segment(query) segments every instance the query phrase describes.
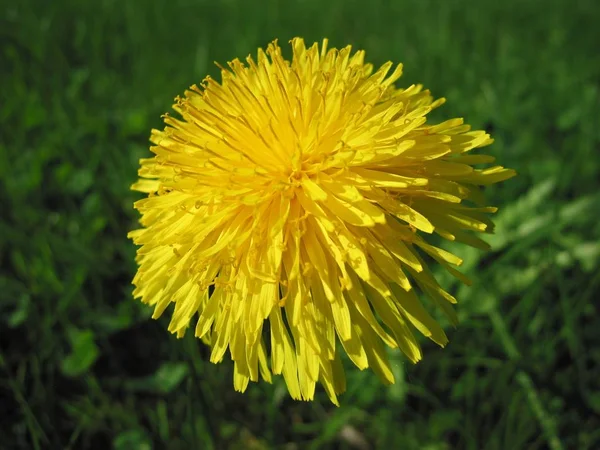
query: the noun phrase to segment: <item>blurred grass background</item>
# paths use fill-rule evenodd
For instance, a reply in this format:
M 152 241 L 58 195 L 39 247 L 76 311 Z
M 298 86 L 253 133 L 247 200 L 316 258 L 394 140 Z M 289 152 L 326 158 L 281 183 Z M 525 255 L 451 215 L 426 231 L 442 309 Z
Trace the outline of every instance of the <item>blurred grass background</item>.
M 600 4 L 594 0 L 455 1 L 401 0 L 204 1 L 200 0 L 118 1 L 24 0 L 0 4 L 0 449 L 187 449 L 191 448 L 288 449 L 600 449 L 600 316 L 598 308 L 600 240 L 600 82 Z M 448 101 L 436 117 L 464 117 L 471 125 L 491 131 L 497 142 L 490 148 L 501 164 L 518 169 L 519 177 L 489 191 L 491 204 L 499 205 L 497 234 L 488 239 L 495 249 L 489 255 L 463 248 L 456 251 L 466 260 L 465 271 L 477 281 L 471 289 L 461 289 L 450 278 L 442 281 L 459 299 L 460 328 L 449 331 L 451 343 L 445 350 L 424 341 L 425 360 L 414 367 L 396 353 L 391 354 L 397 384 L 384 388 L 370 372 L 348 371 L 348 390 L 337 409 L 320 394 L 314 403 L 291 402 L 280 378 L 272 385 L 252 383 L 245 396 L 232 391 L 232 364 L 209 365 L 205 349 L 189 335 L 180 342 L 166 332 L 165 320 L 149 321 L 150 312 L 131 298 L 135 247 L 125 238 L 139 218 L 131 206 L 137 195 L 129 191 L 140 157 L 147 156 L 149 128 L 162 126 L 160 115 L 169 110 L 173 97 L 208 74 L 219 76 L 213 62 L 243 57 L 277 37 L 284 46 L 296 34 L 311 42 L 329 36 L 332 45 L 365 48 L 369 60 L 379 65 L 387 60 L 405 62 L 404 85 L 421 82 Z

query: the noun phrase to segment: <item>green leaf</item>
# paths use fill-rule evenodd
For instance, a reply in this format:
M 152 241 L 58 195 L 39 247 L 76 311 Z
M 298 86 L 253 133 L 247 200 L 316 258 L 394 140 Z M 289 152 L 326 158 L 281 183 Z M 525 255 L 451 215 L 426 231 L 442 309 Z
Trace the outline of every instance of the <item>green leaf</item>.
M 579 223 L 584 222 L 594 222 L 594 215 L 589 213 L 591 212 L 600 210 L 600 194 L 590 194 L 573 201 L 569 202 L 562 206 L 559 212 L 560 221 L 566 224 L 577 222 Z
M 586 272 L 591 272 L 596 266 L 597 268 L 598 259 L 600 259 L 600 243 L 596 242 L 583 242 L 573 247 L 572 249 L 563 251 L 556 255 L 556 263 L 562 268 L 567 268 L 572 266 L 575 261 L 578 261 Z
M 72 348 L 71 353 L 64 358 L 61 365 L 61 370 L 66 376 L 75 377 L 84 374 L 95 362 L 99 354 L 99 350 L 94 340 L 94 333 L 90 330 L 79 330 L 73 329 L 68 332 Z
M 19 298 L 16 304 L 16 308 L 13 312 L 9 314 L 7 320 L 8 324 L 12 329 L 20 325 L 27 319 L 29 312 L 29 308 L 31 303 L 29 294 L 23 293 Z
M 128 389 L 135 391 L 145 391 L 165 394 L 173 391 L 184 380 L 188 373 L 188 367 L 185 363 L 177 362 L 167 362 L 162 365 L 153 375 L 135 380 L 128 380 L 126 383 Z
M 317 439 L 313 440 L 309 448 L 313 449 L 322 448 L 323 444 L 330 442 L 336 437 L 343 427 L 350 424 L 357 415 L 357 412 L 354 408 L 351 407 L 347 408 L 342 408 L 335 410 L 333 414 L 329 416 L 323 425 L 322 431 Z
M 94 178 L 92 174 L 89 170 L 85 169 L 74 171 L 71 176 L 68 183 L 67 187 L 68 191 L 74 194 L 78 195 L 83 193 L 89 189 L 93 185 Z
M 594 411 L 598 414 L 600 414 L 600 393 L 598 392 L 593 392 L 595 393 L 590 393 L 588 399 L 588 403 Z
M 129 430 L 121 433 L 116 436 L 113 442 L 113 448 L 116 450 L 152 450 L 152 441 L 145 431 L 140 429 L 135 429 L 133 430 Z
M 153 378 L 158 390 L 165 393 L 168 393 L 172 391 L 181 383 L 188 373 L 188 366 L 184 363 L 164 363 L 157 371 L 154 375 Z

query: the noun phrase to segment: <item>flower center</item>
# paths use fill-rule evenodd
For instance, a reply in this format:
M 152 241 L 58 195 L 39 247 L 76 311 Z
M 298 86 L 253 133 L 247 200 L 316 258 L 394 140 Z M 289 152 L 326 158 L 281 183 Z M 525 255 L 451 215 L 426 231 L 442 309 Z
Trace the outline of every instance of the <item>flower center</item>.
M 300 187 L 303 174 L 303 170 L 292 170 L 288 178 L 290 185 L 294 187 Z

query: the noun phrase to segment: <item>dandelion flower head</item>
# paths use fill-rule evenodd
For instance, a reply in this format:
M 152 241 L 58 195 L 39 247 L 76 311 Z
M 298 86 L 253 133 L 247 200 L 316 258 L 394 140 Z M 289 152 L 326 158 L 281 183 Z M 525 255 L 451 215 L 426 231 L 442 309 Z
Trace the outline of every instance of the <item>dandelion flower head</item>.
M 276 41 L 244 63 L 236 59 L 221 69 L 221 83 L 209 77 L 177 98 L 174 108 L 179 118 L 166 115 L 164 131 L 152 130 L 153 157 L 140 160 L 139 180 L 132 188 L 149 195 L 134 205 L 141 214 L 141 228 L 129 234 L 138 247 L 134 296 L 154 308 L 155 319 L 174 303 L 169 330 L 181 338 L 191 324 L 195 335 L 211 347 L 210 361 L 220 363 L 228 351 L 234 363 L 234 388 L 243 392 L 250 381 L 271 380 L 271 374 L 282 374 L 293 399 L 312 400 L 319 382 L 335 404 L 346 383 L 341 357 L 343 351 L 359 369 L 371 368 L 386 384 L 394 381 L 385 347 L 398 348 L 414 363 L 422 357 L 415 330 L 442 346 L 448 342 L 444 331 L 420 301 L 425 297 L 455 323 L 454 297 L 439 286 L 426 262 L 436 261 L 462 282 L 470 281 L 454 268 L 463 262 L 456 256 L 427 242 L 431 234 L 486 250 L 487 244 L 472 232 L 492 232 L 493 226 L 487 215 L 497 209 L 485 205 L 480 187 L 512 178 L 514 171 L 500 166 L 474 167 L 494 162 L 494 157 L 470 152 L 493 142 L 485 131 L 473 131 L 458 118 L 434 124 L 427 122 L 427 114 L 444 103 L 419 86 L 395 87 L 403 66 L 388 62 L 376 70 L 364 61 L 364 51 L 328 49 L 327 40 L 307 48 L 301 38 L 292 39 L 292 62 L 285 60 Z

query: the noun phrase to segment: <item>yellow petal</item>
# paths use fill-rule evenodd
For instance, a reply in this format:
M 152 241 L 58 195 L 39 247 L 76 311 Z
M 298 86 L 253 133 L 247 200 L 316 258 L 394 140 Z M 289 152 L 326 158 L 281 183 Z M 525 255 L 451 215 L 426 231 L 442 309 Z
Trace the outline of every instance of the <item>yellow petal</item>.
M 292 399 L 301 399 L 298 377 L 298 371 L 295 352 L 294 352 L 290 338 L 284 326 L 279 308 L 274 308 L 270 316 L 271 326 L 272 358 L 273 358 L 272 367 L 275 374 L 283 373 L 284 378 Z
M 367 169 L 354 168 L 352 172 L 368 182 L 381 187 L 390 189 L 397 188 L 405 188 L 413 186 L 423 186 L 427 185 L 428 181 L 426 178 L 414 178 L 386 172 Z
M 158 180 L 144 179 L 140 179 L 130 187 L 132 188 L 130 189 L 145 193 L 150 193 L 158 191 L 160 185 L 160 181 Z
M 391 288 L 397 300 L 397 306 L 402 313 L 423 335 L 430 338 L 441 346 L 445 346 L 448 340 L 443 330 L 439 325 L 424 308 L 413 291 L 407 292 L 399 289 L 392 285 Z
M 353 203 L 346 202 L 332 195 L 327 197 L 327 198 L 323 203 L 331 212 L 346 222 L 352 225 L 359 226 L 371 227 L 378 223 L 385 223 L 385 216 L 383 211 L 376 206 L 364 200 Z

